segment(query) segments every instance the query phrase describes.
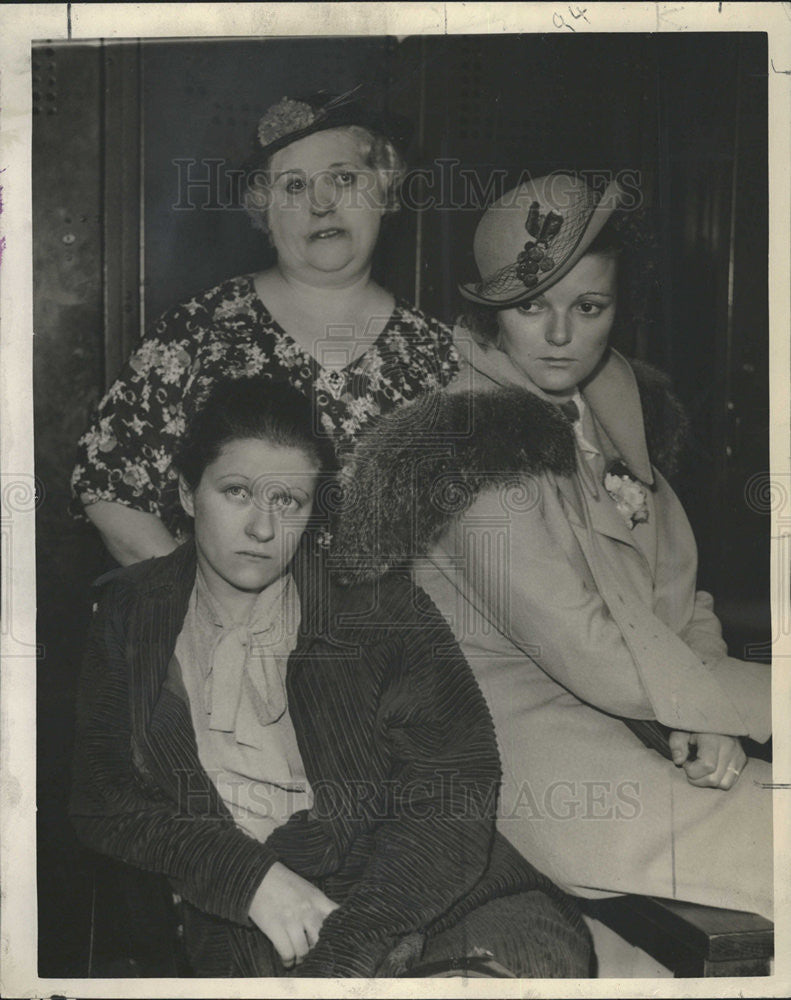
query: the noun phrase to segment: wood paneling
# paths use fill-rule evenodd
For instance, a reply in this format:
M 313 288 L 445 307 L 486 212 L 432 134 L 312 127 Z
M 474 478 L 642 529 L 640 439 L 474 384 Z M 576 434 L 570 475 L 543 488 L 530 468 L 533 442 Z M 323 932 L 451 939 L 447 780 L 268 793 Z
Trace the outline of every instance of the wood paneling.
M 33 122 L 34 386 L 36 474 L 43 483 L 46 497 L 37 512 L 37 632 L 44 651 L 38 665 L 38 822 L 40 975 L 84 975 L 90 916 L 91 878 L 66 817 L 73 724 L 75 685 L 90 607 L 90 583 L 108 563 L 93 529 L 75 524 L 66 514 L 69 478 L 75 459 L 76 443 L 104 386 L 102 245 L 103 237 L 101 87 L 102 47 L 50 45 L 34 48 L 32 62 L 35 89 Z
M 141 169 L 143 145 L 141 128 L 140 59 L 140 42 L 131 42 L 102 48 L 102 73 L 101 86 L 102 156 L 103 239 L 102 256 L 104 354 L 104 387 L 108 389 L 142 334 L 142 307 L 140 262 L 143 245 Z

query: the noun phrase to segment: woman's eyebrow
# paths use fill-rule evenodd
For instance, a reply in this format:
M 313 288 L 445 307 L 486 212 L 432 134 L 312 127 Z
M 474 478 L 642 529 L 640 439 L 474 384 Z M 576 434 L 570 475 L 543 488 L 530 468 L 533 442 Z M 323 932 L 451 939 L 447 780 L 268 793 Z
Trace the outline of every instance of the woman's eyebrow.
M 274 181 L 285 175 L 292 174 L 299 176 L 304 176 L 304 171 L 298 168 L 287 168 L 278 172 L 274 176 Z
M 249 482 L 249 477 L 242 473 L 233 472 L 229 472 L 219 477 L 217 481 L 220 482 L 226 479 L 242 479 Z
M 316 172 L 320 174 L 327 170 L 341 168 L 345 167 L 355 169 L 360 169 L 360 165 L 348 160 L 346 161 L 337 161 L 330 164 L 321 170 Z M 276 180 L 285 175 L 290 174 L 294 174 L 304 178 L 305 172 L 299 168 L 287 168 L 280 171 L 274 175 L 274 179 Z
M 289 486 L 283 483 L 280 487 L 280 491 L 292 494 L 293 495 L 299 495 L 306 498 L 310 495 L 307 491 L 300 487 L 294 486 Z

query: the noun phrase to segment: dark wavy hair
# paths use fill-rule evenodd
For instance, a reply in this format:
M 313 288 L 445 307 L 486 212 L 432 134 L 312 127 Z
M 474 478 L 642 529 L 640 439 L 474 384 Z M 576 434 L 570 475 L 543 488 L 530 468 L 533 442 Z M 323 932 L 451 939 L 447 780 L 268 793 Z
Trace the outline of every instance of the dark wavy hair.
M 216 460 L 224 446 L 233 441 L 250 438 L 263 440 L 280 447 L 296 448 L 316 463 L 320 476 L 332 476 L 336 470 L 335 452 L 330 437 L 316 426 L 313 405 L 303 394 L 285 382 L 258 377 L 221 380 L 214 385 L 205 400 L 188 421 L 187 428 L 174 457 L 174 466 L 192 490 L 197 487 L 207 466 Z
M 644 208 L 615 210 L 588 249 L 586 254 L 601 254 L 618 260 L 618 303 L 610 341 L 630 353 L 630 342 L 636 327 L 652 327 L 658 318 L 657 243 L 651 218 Z M 485 339 L 494 341 L 498 335 L 497 307 L 476 306 L 466 302 L 459 320 L 460 324 Z

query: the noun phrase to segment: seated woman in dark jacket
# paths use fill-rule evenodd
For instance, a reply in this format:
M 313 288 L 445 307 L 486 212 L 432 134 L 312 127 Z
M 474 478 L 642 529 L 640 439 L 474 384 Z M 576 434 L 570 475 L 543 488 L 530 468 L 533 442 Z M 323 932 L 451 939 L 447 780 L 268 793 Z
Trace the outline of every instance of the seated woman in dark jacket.
M 194 539 L 171 554 L 112 573 L 91 632 L 81 690 L 71 815 L 86 844 L 133 865 L 166 875 L 183 900 L 187 955 L 196 974 L 210 976 L 276 976 L 296 966 L 303 976 L 395 976 L 413 964 L 488 952 L 515 975 L 587 976 L 589 948 L 587 935 L 571 902 L 493 832 L 500 769 L 492 723 L 480 692 L 450 631 L 428 598 L 405 578 L 388 574 L 375 586 L 344 588 L 334 582 L 316 532 L 317 509 L 330 484 L 332 449 L 312 428 L 310 403 L 289 387 L 252 378 L 219 383 L 192 422 L 178 459 L 181 503 L 194 521 Z

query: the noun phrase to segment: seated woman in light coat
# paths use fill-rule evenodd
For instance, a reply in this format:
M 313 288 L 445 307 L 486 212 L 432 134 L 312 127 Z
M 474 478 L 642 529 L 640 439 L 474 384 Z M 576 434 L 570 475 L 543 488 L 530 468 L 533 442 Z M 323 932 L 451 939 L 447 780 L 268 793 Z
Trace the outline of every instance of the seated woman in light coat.
M 562 886 L 577 894 L 640 893 L 771 915 L 772 852 L 770 766 L 760 759 L 747 760 L 739 737 L 765 742 L 771 736 L 770 669 L 729 657 L 709 594 L 696 590 L 697 553 L 688 519 L 664 476 L 682 417 L 659 372 L 628 361 L 608 345 L 618 297 L 620 194 L 614 184 L 600 197 L 571 174 L 557 174 L 522 185 L 489 208 L 477 228 L 474 249 L 482 280 L 461 289 L 478 309 L 454 337 L 465 363 L 452 385 L 386 417 L 360 441 L 347 474 L 352 495 L 336 541 L 352 577 L 365 578 L 410 559 L 415 577 L 447 617 L 480 683 L 494 717 L 504 771 L 498 827 L 527 858 Z

